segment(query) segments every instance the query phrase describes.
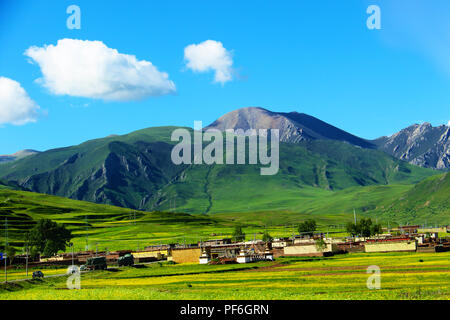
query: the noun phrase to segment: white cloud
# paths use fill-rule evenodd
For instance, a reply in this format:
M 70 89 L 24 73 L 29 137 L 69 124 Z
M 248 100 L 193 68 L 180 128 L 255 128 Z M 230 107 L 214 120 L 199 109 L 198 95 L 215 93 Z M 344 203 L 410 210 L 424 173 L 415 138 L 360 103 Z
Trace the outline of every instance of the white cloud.
M 39 106 L 32 100 L 21 86 L 19 82 L 13 80 L 5 77 L 0 77 L 0 124 L 4 124 L 8 123 L 16 125 L 22 125 L 31 122 L 35 122 L 39 115 Z
M 143 60 L 137 60 L 135 56 L 119 53 L 116 49 L 108 48 L 102 41 L 96 41 L 69 39 L 60 39 L 56 45 L 47 45 L 43 47 L 32 46 L 26 50 L 25 55 L 31 58 L 40 66 L 43 77 L 37 80 L 52 93 L 58 95 L 66 95 L 116 101 L 136 100 L 152 96 L 159 96 L 176 92 L 175 84 L 168 79 L 168 73 L 160 72 L 151 62 Z
M 232 80 L 232 73 L 233 71 L 232 66 L 233 62 L 231 53 L 224 48 L 222 42 L 211 40 L 207 40 L 201 43 L 188 45 L 184 50 L 184 57 L 187 67 L 195 72 L 201 72 L 214 71 L 215 73 L 214 81 L 224 84 L 226 82 Z
M 450 119 L 447 124 L 447 126 L 449 126 L 450 128 Z

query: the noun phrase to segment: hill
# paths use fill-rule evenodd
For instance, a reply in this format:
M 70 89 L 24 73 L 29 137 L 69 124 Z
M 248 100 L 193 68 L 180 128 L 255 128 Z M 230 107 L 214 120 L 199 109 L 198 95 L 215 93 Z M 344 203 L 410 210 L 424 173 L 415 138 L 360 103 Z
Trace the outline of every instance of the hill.
M 39 151 L 28 149 L 24 150 L 22 150 L 10 155 L 0 155 L 0 163 L 5 162 L 9 162 L 24 158 L 31 155 L 38 153 L 39 153 Z
M 0 165 L 0 178 L 10 181 L 30 191 L 55 195 L 76 199 L 148 211 L 177 209 L 189 213 L 207 213 L 276 210 L 286 209 L 312 193 L 319 194 L 326 190 L 341 190 L 349 187 L 360 186 L 415 183 L 437 172 L 431 170 L 413 166 L 377 150 L 361 148 L 348 143 L 334 140 L 314 140 L 280 144 L 280 170 L 276 176 L 260 176 L 260 165 L 174 165 L 171 160 L 171 151 L 175 142 L 170 141 L 171 134 L 175 127 L 161 127 L 141 130 L 122 136 L 116 136 L 88 141 L 77 146 L 46 151 L 14 162 Z
M 444 125 L 433 127 L 430 123 L 414 124 L 388 137 L 384 136 L 374 140 L 363 139 L 307 114 L 295 112 L 274 112 L 258 107 L 249 107 L 235 110 L 222 116 L 207 127 L 224 131 L 228 129 L 279 129 L 281 141 L 296 143 L 301 141 L 322 140 L 333 140 L 345 142 L 364 148 L 377 149 L 387 153 L 397 158 L 422 167 L 446 170 L 450 169 L 450 126 Z
M 441 221 L 446 224 L 450 222 L 450 174 L 447 173 L 439 175 L 433 176 L 415 185 L 400 197 L 396 199 L 388 206 L 380 209 L 381 218 L 388 219 L 392 218 L 413 221 L 421 220 L 430 223 Z
M 166 243 L 181 242 L 188 234 L 198 239 L 208 237 L 211 233 L 225 230 L 230 231 L 233 224 L 222 220 L 205 216 L 194 216 L 183 213 L 148 212 L 138 211 L 106 205 L 102 205 L 42 194 L 4 189 L 0 189 L 0 218 L 2 231 L 0 237 L 2 246 L 4 242 L 4 222 L 7 217 L 8 225 L 9 244 L 21 247 L 25 240 L 25 234 L 35 223 L 37 219 L 47 218 L 66 225 L 73 233 L 75 237 L 73 241 L 77 250 L 84 250 L 87 241 L 91 250 L 98 244 L 101 251 L 106 247 L 112 249 L 128 249 L 135 248 L 141 240 L 141 247 L 153 243 Z
M 248 107 L 235 110 L 226 114 L 215 121 L 206 128 L 217 129 L 223 131 L 227 129 L 241 129 L 245 130 L 252 129 L 278 129 L 280 133 L 280 140 L 284 142 L 298 142 L 308 140 L 333 140 L 346 142 L 358 146 L 366 148 L 375 148 L 375 145 L 370 142 L 344 131 L 314 117 L 303 113 L 294 112 L 286 113 L 274 112 L 258 107 Z
M 364 216 L 376 219 L 385 226 L 412 223 L 433 225 L 438 224 L 448 224 L 450 213 L 449 188 L 450 174 L 446 174 L 433 176 L 415 185 L 377 185 L 347 188 L 343 190 L 334 191 L 311 187 L 304 187 L 301 193 L 275 194 L 280 203 L 273 207 L 261 206 L 259 210 L 251 210 L 241 207 L 239 211 L 233 211 L 231 204 L 224 212 L 211 215 L 192 215 L 180 212 L 147 212 L 75 200 L 49 195 L 0 188 L 0 221 L 8 220 L 8 231 L 10 244 L 21 247 L 24 242 L 26 233 L 40 218 L 48 218 L 66 225 L 74 234 L 74 242 L 76 250 L 84 250 L 87 242 L 89 249 L 136 249 L 150 244 L 184 242 L 190 243 L 217 236 L 230 236 L 235 225 L 241 224 L 250 239 L 255 233 L 260 237 L 262 231 L 267 227 L 273 236 L 287 236 L 295 232 L 296 225 L 303 220 L 314 218 L 318 223 L 318 229 L 324 232 L 342 230 L 345 223 L 353 220 L 353 208 L 359 217 Z M 0 241 L 4 244 L 4 232 L 0 233 Z M 253 204 L 255 206 L 266 201 L 261 199 Z

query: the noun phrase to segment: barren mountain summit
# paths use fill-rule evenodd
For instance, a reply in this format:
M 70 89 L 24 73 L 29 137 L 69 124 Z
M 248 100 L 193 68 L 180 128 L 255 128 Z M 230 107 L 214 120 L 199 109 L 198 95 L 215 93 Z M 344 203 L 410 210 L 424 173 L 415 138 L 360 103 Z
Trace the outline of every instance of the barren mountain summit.
M 369 148 L 374 148 L 373 144 L 363 139 L 346 132 L 314 117 L 303 113 L 293 112 L 286 113 L 274 112 L 258 107 L 248 107 L 235 110 L 226 114 L 210 124 L 207 128 L 214 128 L 223 131 L 227 129 L 241 129 L 245 130 L 252 129 L 280 129 L 280 141 L 294 143 L 305 140 L 335 140 L 347 142 L 360 147 Z

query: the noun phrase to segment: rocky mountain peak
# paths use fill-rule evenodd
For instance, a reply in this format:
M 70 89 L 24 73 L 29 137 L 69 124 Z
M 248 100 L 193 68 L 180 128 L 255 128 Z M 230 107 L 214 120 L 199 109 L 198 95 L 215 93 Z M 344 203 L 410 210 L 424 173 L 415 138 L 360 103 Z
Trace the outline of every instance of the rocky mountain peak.
M 25 150 L 21 150 L 13 154 L 9 155 L 0 155 L 0 163 L 5 162 L 9 162 L 24 158 L 25 157 L 39 153 L 40 152 L 35 150 L 29 149 L 23 149 Z
M 444 125 L 433 127 L 428 121 L 420 124 L 415 124 L 404 129 L 396 133 L 389 137 L 383 137 L 373 141 L 380 149 L 398 158 L 420 166 L 444 170 L 450 169 L 450 150 L 449 135 L 450 137 L 449 127 Z
M 258 107 L 248 107 L 235 110 L 228 113 L 219 118 L 204 129 L 213 128 L 223 131 L 230 129 L 241 129 L 245 130 L 252 129 L 278 129 L 280 133 L 280 140 L 284 142 L 297 143 L 304 140 L 333 140 L 344 141 L 357 146 L 368 148 L 375 147 L 368 141 L 355 136 L 305 113 L 291 112 L 287 113 L 279 112 L 274 112 Z

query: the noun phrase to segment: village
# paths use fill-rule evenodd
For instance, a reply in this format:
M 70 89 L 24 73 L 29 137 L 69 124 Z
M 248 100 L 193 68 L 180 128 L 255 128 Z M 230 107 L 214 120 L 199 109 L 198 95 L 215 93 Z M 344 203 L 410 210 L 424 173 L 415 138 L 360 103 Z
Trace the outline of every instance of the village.
M 152 245 L 146 246 L 141 250 L 95 251 L 68 252 L 50 257 L 40 256 L 34 259 L 26 255 L 16 255 L 13 260 L 4 264 L 11 268 L 32 267 L 36 268 L 54 266 L 89 265 L 96 261 L 101 261 L 104 265 L 101 269 L 111 266 L 121 265 L 125 257 L 130 257 L 132 262 L 124 265 L 129 265 L 162 261 L 179 264 L 201 264 L 206 265 L 229 264 L 235 263 L 242 264 L 260 261 L 272 261 L 280 257 L 327 257 L 340 254 L 353 253 L 408 252 L 416 252 L 429 253 L 450 251 L 450 238 L 439 237 L 439 233 L 446 233 L 450 232 L 450 226 L 430 228 L 424 228 L 416 226 L 401 226 L 386 233 L 370 237 L 357 237 L 333 238 L 319 232 L 294 235 L 290 237 L 276 238 L 265 241 L 258 239 L 246 241 L 232 241 L 232 238 L 212 239 L 189 244 L 183 243 Z M 97 269 L 94 265 L 92 269 Z

